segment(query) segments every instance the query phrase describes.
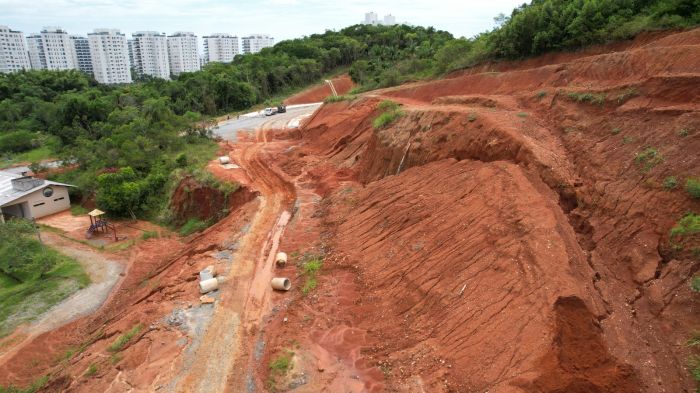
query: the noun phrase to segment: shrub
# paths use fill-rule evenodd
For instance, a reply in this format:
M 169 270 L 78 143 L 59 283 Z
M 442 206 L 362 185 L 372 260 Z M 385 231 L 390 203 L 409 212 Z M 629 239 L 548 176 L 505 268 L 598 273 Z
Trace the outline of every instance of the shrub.
M 323 102 L 326 103 L 331 103 L 347 101 L 351 101 L 357 98 L 356 97 L 355 95 L 338 95 L 336 96 L 329 96 L 325 98 Z
M 638 89 L 634 88 L 629 88 L 621 92 L 617 97 L 617 101 L 620 105 L 626 101 L 631 98 L 639 95 Z
M 692 291 L 696 292 L 700 292 L 700 276 L 694 276 L 691 281 L 690 283 L 690 287 Z
M 295 353 L 287 348 L 282 354 L 280 354 L 272 360 L 270 362 L 268 367 L 270 371 L 269 377 L 267 381 L 268 388 L 272 391 L 277 391 L 276 387 L 278 378 L 285 376 L 288 372 L 292 366 L 292 360 Z
M 613 128 L 611 132 L 612 132 L 613 135 L 616 135 L 620 133 L 621 131 L 621 129 L 616 127 L 614 128 Z
M 669 176 L 664 179 L 663 184 L 664 188 L 668 189 L 666 190 L 671 190 L 677 188 L 678 184 L 677 178 L 674 176 Z
M 36 138 L 36 134 L 28 131 L 17 131 L 9 133 L 0 134 L 0 152 L 8 152 L 15 153 L 27 151 L 37 147 Z
M 683 137 L 687 137 L 689 134 L 689 130 L 684 128 L 685 129 L 682 129 L 677 132 L 678 136 Z
M 642 172 L 644 173 L 648 172 L 656 166 L 664 161 L 663 154 L 659 153 L 657 149 L 650 147 L 641 152 L 636 154 L 634 159 L 637 164 L 642 167 Z
M 579 92 L 568 92 L 568 97 L 572 100 L 576 102 L 585 102 L 593 104 L 602 105 L 605 103 L 606 95 L 602 93 L 596 94 L 588 92 L 583 93 Z
M 690 195 L 692 198 L 696 199 L 700 198 L 700 180 L 699 180 L 695 178 L 688 178 L 686 182 L 686 190 Z
M 91 363 L 85 372 L 84 375 L 88 377 L 91 376 L 95 375 L 97 373 L 98 369 L 97 365 L 95 363 Z
M 538 99 L 540 99 L 544 98 L 547 94 L 547 92 L 545 91 L 541 91 L 537 93 L 536 93 L 535 97 Z
M 395 111 L 399 109 L 400 105 L 397 103 L 393 101 L 389 100 L 383 100 L 383 101 L 379 103 L 377 108 L 381 111 L 384 112 Z
M 113 352 L 118 352 L 122 350 L 130 340 L 143 330 L 143 325 L 139 323 L 133 327 L 128 331 L 120 336 L 108 347 L 108 351 Z
M 672 228 L 670 233 L 671 237 L 691 235 L 695 234 L 700 233 L 700 215 L 697 215 L 691 212 L 687 214 L 682 218 L 679 221 L 676 226 Z

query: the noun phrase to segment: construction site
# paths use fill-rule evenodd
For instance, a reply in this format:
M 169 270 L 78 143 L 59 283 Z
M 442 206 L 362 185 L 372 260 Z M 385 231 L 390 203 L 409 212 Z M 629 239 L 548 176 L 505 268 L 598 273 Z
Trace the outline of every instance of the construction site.
M 138 242 L 128 250 L 96 251 L 53 235 L 61 245 L 109 259 L 112 282 L 100 304 L 60 325 L 39 330 L 19 329 L 0 340 L 0 385 L 28 386 L 45 375 L 43 391 L 84 392 L 635 392 L 692 392 L 697 388 L 689 367 L 697 349 L 687 343 L 700 325 L 699 296 L 690 285 L 700 266 L 700 231 L 687 230 L 683 220 L 700 212 L 700 201 L 684 189 L 686 179 L 700 178 L 700 29 L 642 33 L 633 40 L 544 55 L 521 61 L 489 62 L 439 78 L 348 96 L 353 84 L 347 75 L 287 99 L 291 115 L 265 118 L 259 126 L 225 135 L 206 170 L 218 179 L 238 186 L 228 199 L 192 179 L 184 179 L 170 202 L 178 216 L 207 218 L 225 209 L 225 216 L 206 230 L 184 237 L 162 236 Z M 75 238 L 103 224 L 115 241 L 128 229 L 108 227 L 94 210 L 95 222 L 82 220 Z M 305 106 L 334 95 L 324 105 Z

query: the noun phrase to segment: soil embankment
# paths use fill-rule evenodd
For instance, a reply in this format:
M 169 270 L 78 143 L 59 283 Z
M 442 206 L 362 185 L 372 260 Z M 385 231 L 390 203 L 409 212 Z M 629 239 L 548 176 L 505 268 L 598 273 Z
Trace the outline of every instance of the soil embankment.
M 333 95 L 331 88 L 327 83 L 323 83 L 306 90 L 305 90 L 284 100 L 285 105 L 292 105 L 312 103 L 322 102 L 327 97 Z M 330 79 L 338 95 L 343 95 L 348 93 L 355 86 L 349 75 L 345 74 L 344 75 Z

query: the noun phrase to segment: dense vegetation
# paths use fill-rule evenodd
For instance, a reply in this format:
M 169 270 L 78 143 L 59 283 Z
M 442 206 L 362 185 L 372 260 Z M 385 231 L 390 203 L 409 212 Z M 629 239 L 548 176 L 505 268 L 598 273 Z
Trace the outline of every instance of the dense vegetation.
M 78 289 L 89 284 L 89 279 L 78 262 L 53 250 L 39 242 L 34 224 L 24 221 L 14 221 L 0 224 L 0 337 L 9 333 L 18 325 L 36 317 Z
M 643 31 L 694 26 L 700 23 L 700 1 L 696 0 L 534 0 L 529 4 L 524 4 L 513 10 L 510 16 L 501 15 L 495 19 L 498 26 L 491 31 L 479 35 L 471 39 L 460 39 L 451 41 L 436 53 L 436 71 L 445 72 L 474 65 L 485 60 L 504 59 L 517 59 L 536 55 L 555 50 L 572 49 L 594 44 L 630 38 Z
M 248 108 L 255 104 L 271 100 L 320 80 L 324 75 L 347 69 L 361 90 L 394 85 L 409 80 L 437 75 L 486 60 L 532 56 L 551 50 L 567 49 L 614 39 L 627 38 L 643 30 L 694 25 L 700 21 L 699 0 L 534 0 L 531 4 L 518 7 L 509 17 L 501 16 L 495 29 L 471 39 L 455 39 L 447 32 L 421 27 L 356 25 L 344 29 L 281 42 L 254 55 L 239 55 L 230 63 L 212 63 L 199 72 L 182 74 L 173 80 L 148 79 L 127 86 L 103 86 L 78 71 L 35 71 L 0 75 L 0 167 L 23 160 L 36 161 L 48 157 L 59 157 L 76 168 L 60 176 L 61 180 L 78 185 L 83 196 L 96 196 L 98 204 L 112 214 L 154 217 L 162 210 L 176 170 L 188 171 L 203 164 L 215 151 L 206 119 L 212 116 Z

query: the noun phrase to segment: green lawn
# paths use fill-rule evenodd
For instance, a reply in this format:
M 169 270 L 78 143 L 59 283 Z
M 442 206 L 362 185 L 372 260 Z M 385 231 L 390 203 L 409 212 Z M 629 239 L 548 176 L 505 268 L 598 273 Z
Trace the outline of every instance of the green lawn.
M 9 160 L 8 157 L 0 157 L 0 169 L 9 167 L 13 165 L 25 162 L 27 163 L 38 162 L 45 159 L 53 158 L 54 154 L 49 146 L 43 146 L 38 148 L 21 153 L 9 155 Z
M 54 267 L 42 276 L 35 279 L 20 283 L 3 273 L 0 273 L 0 337 L 5 336 L 10 333 L 19 325 L 33 320 L 50 308 L 78 290 L 87 286 L 90 282 L 89 278 L 79 263 L 73 259 L 59 253 L 52 249 L 47 248 L 45 252 L 54 254 L 58 260 Z

